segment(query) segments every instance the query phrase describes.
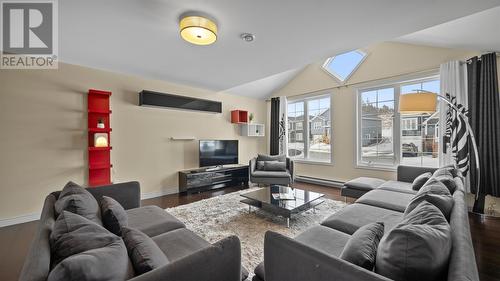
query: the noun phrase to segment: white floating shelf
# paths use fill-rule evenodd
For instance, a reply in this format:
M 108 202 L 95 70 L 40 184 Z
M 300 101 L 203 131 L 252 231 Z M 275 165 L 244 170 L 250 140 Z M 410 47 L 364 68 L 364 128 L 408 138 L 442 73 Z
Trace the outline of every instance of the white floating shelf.
M 264 137 L 265 135 L 265 128 L 264 124 L 251 123 L 247 123 L 245 124 L 239 124 L 240 126 L 241 134 L 242 136 L 257 137 Z
M 176 141 L 186 141 L 195 140 L 195 137 L 170 137 L 171 140 Z

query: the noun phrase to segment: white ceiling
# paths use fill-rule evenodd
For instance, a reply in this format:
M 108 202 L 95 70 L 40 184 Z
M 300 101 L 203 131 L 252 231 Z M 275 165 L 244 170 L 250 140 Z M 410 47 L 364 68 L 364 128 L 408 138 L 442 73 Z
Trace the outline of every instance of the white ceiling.
M 442 47 L 463 49 L 470 50 L 487 52 L 492 51 L 500 51 L 500 7 L 497 7 L 455 20 L 420 31 L 401 37 L 397 41 L 401 42 L 426 45 Z
M 119 72 L 137 75 L 221 91 L 230 89 L 238 94 L 235 87 L 293 69 L 298 69 L 312 62 L 343 52 L 365 46 L 375 42 L 385 41 L 499 5 L 500 0 L 355 0 L 348 1 L 336 0 L 307 1 L 301 0 L 168 0 L 65 0 L 59 2 L 59 48 L 61 61 Z M 218 42 L 209 46 L 194 46 L 180 39 L 178 29 L 178 16 L 188 11 L 201 11 L 215 18 L 219 27 Z M 256 34 L 256 40 L 250 44 L 238 38 L 241 32 L 250 32 Z M 284 76 L 294 76 L 288 72 L 275 81 L 282 83 Z M 251 94 L 248 90 L 239 90 Z
M 222 91 L 225 93 L 238 95 L 261 99 L 267 98 L 274 92 L 278 90 L 284 86 L 303 70 L 303 68 L 297 68 L 273 75 L 254 81 L 245 84 L 239 85 L 230 89 Z

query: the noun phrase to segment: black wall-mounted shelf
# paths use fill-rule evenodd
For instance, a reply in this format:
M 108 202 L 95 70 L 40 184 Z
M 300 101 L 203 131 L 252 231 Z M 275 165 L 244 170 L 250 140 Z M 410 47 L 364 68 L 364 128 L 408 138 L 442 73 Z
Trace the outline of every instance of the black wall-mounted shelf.
M 202 111 L 216 113 L 222 113 L 222 102 L 208 100 L 195 98 L 184 96 L 169 94 L 145 90 L 144 90 L 139 93 L 139 106 L 146 106 L 161 107 L 178 109 Z

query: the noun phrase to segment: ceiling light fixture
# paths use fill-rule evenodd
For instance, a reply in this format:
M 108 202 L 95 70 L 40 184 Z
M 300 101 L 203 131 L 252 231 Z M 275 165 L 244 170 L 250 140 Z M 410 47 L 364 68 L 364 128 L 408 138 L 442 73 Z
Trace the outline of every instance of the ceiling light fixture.
M 244 33 L 240 35 L 241 39 L 247 42 L 251 42 L 255 40 L 255 35 L 254 35 L 250 33 Z
M 183 39 L 190 43 L 198 45 L 209 45 L 214 43 L 217 39 L 217 25 L 211 20 L 204 17 L 198 16 L 186 16 L 180 20 L 179 24 L 180 30 L 180 34 Z

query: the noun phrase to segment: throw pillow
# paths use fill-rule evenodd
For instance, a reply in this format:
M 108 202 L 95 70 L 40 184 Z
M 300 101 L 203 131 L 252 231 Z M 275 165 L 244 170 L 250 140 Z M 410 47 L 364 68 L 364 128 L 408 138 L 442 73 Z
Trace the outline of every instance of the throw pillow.
M 59 216 L 54 224 L 52 231 L 49 238 L 53 264 L 57 264 L 62 260 L 68 257 L 85 251 L 104 247 L 122 239 L 107 230 L 103 227 L 79 215 L 64 210 Z
M 126 212 L 119 202 L 110 197 L 103 196 L 100 202 L 101 208 L 102 220 L 104 227 L 116 235 L 121 236 L 121 228 L 128 225 L 128 217 Z
M 54 208 L 57 216 L 64 211 L 71 212 L 82 216 L 98 224 L 102 224 L 101 220 L 100 211 L 99 205 L 96 199 L 84 188 L 75 183 L 70 181 L 68 182 L 60 193 L 58 200 L 55 203 Z
M 256 161 L 256 170 L 264 170 L 265 165 L 265 161 Z
M 168 264 L 168 260 L 166 256 L 152 239 L 140 231 L 129 227 L 124 227 L 122 230 L 122 236 L 135 271 L 137 275 L 139 275 Z
M 457 187 L 453 174 L 449 169 L 443 168 L 439 168 L 441 169 L 436 170 L 433 175 L 432 178 L 434 178 L 438 180 L 444 184 L 448 189 L 451 194 L 453 194 Z
M 429 179 L 410 202 L 406 208 L 405 213 L 404 211 L 405 216 L 408 214 L 423 201 L 426 201 L 436 206 L 442 213 L 448 221 L 454 204 L 454 200 L 449 191 L 447 187 L 440 181 L 433 177 Z
M 365 225 L 358 229 L 351 237 L 348 241 L 339 257 L 342 259 L 371 271 L 375 264 L 376 254 L 378 245 L 384 233 L 384 223 L 380 222 L 376 222 Z
M 258 154 L 257 161 L 273 161 L 286 162 L 286 156 L 284 155 L 266 155 Z
M 262 170 L 269 171 L 286 171 L 286 164 L 285 162 L 275 161 L 263 161 L 264 163 L 264 169 Z
M 432 174 L 433 173 L 428 172 L 426 173 L 424 173 L 415 178 L 412 184 L 412 189 L 416 191 L 417 191 L 431 178 Z
M 411 281 L 424 280 L 428 281 L 441 280 L 446 277 L 448 266 L 448 262 L 451 251 L 451 231 L 448 223 L 438 208 L 425 201 L 421 203 L 406 216 L 402 222 L 395 227 L 386 235 L 381 240 L 378 247 L 375 268 L 375 272 L 391 279 L 396 280 L 406 280 Z

